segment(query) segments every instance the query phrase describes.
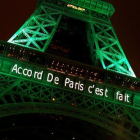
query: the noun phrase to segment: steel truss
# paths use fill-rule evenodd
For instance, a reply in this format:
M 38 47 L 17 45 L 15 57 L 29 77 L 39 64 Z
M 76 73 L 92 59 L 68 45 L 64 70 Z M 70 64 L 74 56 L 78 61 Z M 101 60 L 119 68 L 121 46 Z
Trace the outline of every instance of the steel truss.
M 140 135 L 140 127 L 139 123 L 140 121 L 139 117 L 140 115 L 139 110 L 134 108 L 128 107 L 111 102 L 104 101 L 99 99 L 95 98 L 89 94 L 77 93 L 63 89 L 63 90 L 56 87 L 41 84 L 30 81 L 27 81 L 12 77 L 0 73 L 0 118 L 8 115 L 24 113 L 51 113 L 70 116 L 93 123 L 106 129 L 125 139 L 130 140 L 139 139 Z M 90 48 L 91 58 L 94 65 L 99 66 L 99 60 L 103 68 L 109 70 L 124 74 L 135 77 L 135 75 L 123 51 L 112 26 L 109 18 L 110 14 L 103 15 L 102 12 L 96 12 L 99 10 L 94 10 L 87 8 L 85 12 L 78 11 L 67 7 L 67 3 L 61 1 L 51 0 L 45 0 L 40 3 L 34 13 L 25 23 L 9 40 L 11 43 L 45 52 L 49 46 L 61 19 L 62 15 L 64 15 L 82 20 L 87 22 L 87 31 L 88 45 Z
M 40 7 L 36 9 L 35 13 L 31 16 L 19 30 L 8 42 L 14 43 L 19 45 L 22 46 L 30 48 L 35 49 L 42 51 L 44 51 L 47 49 L 48 45 L 50 42 L 55 32 L 62 15 L 62 12 L 57 10 L 54 11 L 54 9 L 47 8 L 43 5 L 40 5 Z
M 39 5 L 34 13 L 17 32 L 7 41 L 22 46 L 30 48 L 39 50 L 44 52 L 48 47 L 53 36 L 57 28 L 61 18 L 63 14 L 71 17 L 86 21 L 88 26 L 87 31 L 87 36 L 90 48 L 91 54 L 90 54 L 94 65 L 99 66 L 99 61 L 100 61 L 103 68 L 109 70 L 135 77 L 135 75 L 123 51 L 112 26 L 108 15 L 101 14 L 100 12 L 96 12 L 88 9 L 84 12 L 72 9 L 68 9 L 67 4 L 67 3 L 59 1 L 53 0 L 54 1 L 52 1 L 48 0 L 44 1 Z
M 7 76 L 0 74 L 0 82 L 1 80 L 0 89 L 0 117 L 16 114 L 27 113 L 48 113 L 64 115 L 77 118 L 83 120 L 93 123 L 108 130 L 125 139 L 130 140 L 139 138 L 140 134 L 138 122 L 139 120 L 139 110 L 134 109 L 113 103 L 107 102 L 98 99 L 92 98 L 94 97 L 86 94 L 76 93 L 71 91 L 58 89 L 57 87 L 48 86 L 32 82 L 30 82 Z
M 118 40 L 114 30 L 111 24 L 109 17 L 102 15 L 96 14 L 93 12 L 91 12 L 91 17 L 95 16 L 99 17 L 104 21 L 102 22 L 93 20 L 91 21 L 89 26 L 88 27 L 88 37 L 90 49 L 91 55 L 92 60 L 94 65 L 98 66 L 99 64 L 99 59 L 103 68 L 109 70 L 135 77 L 135 75 L 124 53 Z

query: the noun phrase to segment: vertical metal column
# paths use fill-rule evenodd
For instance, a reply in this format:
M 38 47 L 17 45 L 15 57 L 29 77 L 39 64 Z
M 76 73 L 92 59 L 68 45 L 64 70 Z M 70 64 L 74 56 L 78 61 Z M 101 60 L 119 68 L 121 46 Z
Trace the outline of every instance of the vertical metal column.
M 92 27 L 88 28 L 91 30 L 89 35 L 87 36 L 90 36 L 94 39 L 89 39 L 93 42 L 89 42 L 90 46 L 90 50 L 92 51 L 91 55 L 92 61 L 97 61 L 96 63 L 98 64 L 99 62 L 98 63 L 99 59 L 103 68 L 104 69 L 116 72 L 134 77 L 136 77 L 128 61 L 120 44 L 118 40 L 116 35 L 109 18 L 108 16 L 91 11 L 90 14 L 91 18 L 90 25 Z M 96 19 L 92 19 L 92 17 L 96 17 Z M 92 54 L 93 52 L 93 56 Z M 96 60 L 95 59 L 96 57 Z

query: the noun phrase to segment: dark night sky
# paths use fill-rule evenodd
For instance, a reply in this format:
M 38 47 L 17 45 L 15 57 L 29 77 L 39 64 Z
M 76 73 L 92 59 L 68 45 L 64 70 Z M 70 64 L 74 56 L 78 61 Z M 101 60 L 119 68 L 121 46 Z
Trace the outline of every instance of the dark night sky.
M 140 39 L 139 35 L 140 29 L 140 20 L 139 16 L 140 14 L 140 10 L 139 6 L 140 4 L 140 0 L 134 0 L 136 1 L 130 0 L 108 0 L 108 2 L 111 2 L 114 6 L 116 10 L 114 14 L 111 19 L 112 23 L 117 35 L 123 49 L 133 69 L 137 76 L 138 77 L 140 78 L 140 68 L 139 43 Z M 37 0 L 26 0 L 22 1 L 16 0 L 3 0 L 5 1 L 1 1 L 0 8 L 0 40 L 2 40 L 7 41 L 21 26 L 30 16 L 33 12 L 36 6 Z

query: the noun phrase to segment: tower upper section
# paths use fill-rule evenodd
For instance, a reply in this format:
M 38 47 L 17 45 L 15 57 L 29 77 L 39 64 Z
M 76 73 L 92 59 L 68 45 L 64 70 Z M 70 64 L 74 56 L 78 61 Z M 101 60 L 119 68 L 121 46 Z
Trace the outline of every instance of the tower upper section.
M 8 41 L 8 42 L 22 46 L 27 48 L 31 48 L 40 51 L 45 52 L 50 50 L 54 54 L 58 54 L 56 55 L 62 56 L 62 54 L 69 56 L 68 58 L 78 61 L 85 60 L 84 58 L 88 59 L 82 63 L 92 64 L 97 67 L 101 67 L 104 69 L 113 71 L 135 77 L 135 75 L 125 55 L 116 35 L 111 23 L 110 18 L 114 11 L 112 4 L 99 0 L 38 0 L 37 7 L 35 11 L 31 16 L 24 24 Z M 82 58 L 76 56 L 80 51 Z M 89 51 L 90 53 L 90 58 L 89 55 Z M 92 61 L 92 63 L 88 62 Z
M 49 2 L 54 1 L 52 2 L 56 1 L 59 2 L 63 2 L 71 4 L 75 6 L 84 8 L 90 10 L 100 13 L 107 15 L 112 16 L 115 11 L 115 10 L 112 4 L 109 3 L 101 0 L 45 0 L 47 1 L 51 1 Z M 42 1 L 44 0 L 38 0 L 38 6 Z

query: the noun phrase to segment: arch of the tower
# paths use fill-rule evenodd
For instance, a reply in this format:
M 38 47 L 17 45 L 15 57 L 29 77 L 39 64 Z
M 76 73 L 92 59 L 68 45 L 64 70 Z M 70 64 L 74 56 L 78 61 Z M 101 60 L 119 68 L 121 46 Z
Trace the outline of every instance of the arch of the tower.
M 116 87 L 114 83 L 112 84 L 113 80 L 108 76 L 110 83 L 110 87 L 112 86 L 112 99 L 104 100 L 107 97 L 100 95 L 104 98 L 88 93 L 84 92 L 78 92 L 77 89 L 83 91 L 83 86 L 77 83 L 83 80 L 85 84 L 89 82 L 92 82 L 100 86 L 105 89 L 107 86 L 105 82 L 105 71 L 99 70 L 99 76 L 98 74 L 98 70 L 90 68 L 92 67 L 88 65 L 83 67 L 84 64 L 72 61 L 67 59 L 61 62 L 60 56 L 85 63 L 92 64 L 96 66 L 100 66 L 104 69 L 135 77 L 135 75 L 120 45 L 110 21 L 109 17 L 112 15 L 108 8 L 104 7 L 107 3 L 100 1 L 90 2 L 85 0 L 80 3 L 75 4 L 75 1 L 70 5 L 67 0 L 58 1 L 54 0 L 43 0 L 45 1 L 40 1 L 35 12 L 17 32 L 7 41 L 16 45 L 11 47 L 11 44 L 6 45 L 1 49 L 0 68 L 0 117 L 1 117 L 19 114 L 36 113 L 43 113 L 56 114 L 75 118 L 89 122 L 101 127 L 115 134 L 124 139 L 131 140 L 139 138 L 140 134 L 138 123 L 139 113 L 137 109 L 136 111 L 137 106 L 132 107 L 133 103 L 129 105 L 128 96 L 125 97 L 125 101 L 121 102 L 116 101 L 115 94 Z M 81 79 L 74 85 L 75 89 L 70 86 L 64 88 L 64 79 L 67 76 L 75 81 L 80 77 Z M 51 53 L 60 57 L 50 56 L 47 54 L 38 52 L 38 51 Z M 45 79 L 48 71 L 51 72 L 50 77 L 47 82 Z M 60 76 L 63 81 L 60 86 L 57 86 Z M 50 80 L 52 75 L 58 77 L 54 80 Z M 120 75 L 114 77 L 114 73 L 112 73 L 114 79 L 117 77 L 120 79 Z M 123 86 L 125 84 L 121 81 L 119 86 Z M 92 88 L 90 84 L 89 91 L 90 93 Z M 27 47 L 31 49 L 23 49 Z M 76 57 L 79 53 L 80 57 Z M 106 10 L 110 13 L 105 13 Z M 77 74 L 78 69 L 79 69 L 79 73 Z M 43 76 L 40 75 L 44 72 Z M 102 90 L 98 92 L 102 93 Z M 22 74 L 23 70 L 25 73 Z
M 83 120 L 77 119 L 73 117 L 64 116 L 64 115 L 40 113 L 32 113 L 28 114 L 21 114 L 3 117 L 4 118 L 0 118 L 0 127 L 1 125 L 0 134 L 1 132 L 0 138 L 3 139 L 3 138 L 6 134 L 7 138 L 14 136 L 12 137 L 19 140 L 19 134 L 20 136 L 20 140 L 28 139 L 32 139 L 36 140 L 38 139 L 43 140 L 47 139 L 56 140 L 69 140 L 73 139 L 82 140 L 93 140 L 91 139 L 98 140 L 106 140 L 111 138 L 117 140 L 113 137 L 117 137 L 116 135 L 114 136 L 114 134 L 107 130 L 102 128 L 101 127 Z
M 17 78 L 11 77 L 4 75 L 1 74 L 0 77 L 2 83 L 1 84 L 0 93 L 1 91 L 0 100 L 0 117 L 1 117 L 18 114 L 31 113 L 44 113 L 57 114 L 75 118 L 89 122 L 108 130 L 125 139 L 129 140 L 136 139 L 138 138 L 137 134 L 139 133 L 139 130 L 137 126 L 131 120 L 131 118 L 128 122 L 128 118 L 130 117 L 127 113 L 127 108 L 110 102 L 103 101 L 99 99 L 96 99 L 91 96 L 87 94 L 77 93 L 72 91 L 59 89 L 54 86 L 48 86 L 27 81 L 22 80 Z
M 85 121 L 89 122 L 109 131 L 110 131 L 121 138 L 129 140 L 131 140 L 135 138 L 138 138 L 134 133 L 119 124 L 115 123 L 111 120 L 108 120 L 108 119 L 101 116 L 96 112 L 89 113 L 89 111 L 85 111 L 85 110 L 74 107 L 69 106 L 64 104 L 46 103 L 39 103 L 33 102 L 31 103 L 22 103 L 10 104 L 1 106 L 1 110 L 0 108 L 1 113 L 1 117 L 14 115 L 32 113 L 44 113 L 55 114 L 74 118 Z

